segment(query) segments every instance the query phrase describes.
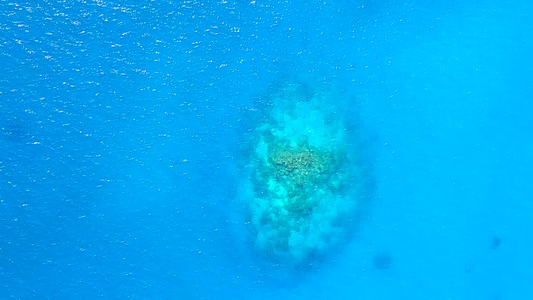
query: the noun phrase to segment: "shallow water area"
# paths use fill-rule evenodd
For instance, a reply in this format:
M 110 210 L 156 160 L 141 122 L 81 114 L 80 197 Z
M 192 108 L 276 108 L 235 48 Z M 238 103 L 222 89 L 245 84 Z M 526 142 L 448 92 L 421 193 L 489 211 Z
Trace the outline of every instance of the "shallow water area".
M 329 249 L 348 236 L 347 229 L 354 217 L 365 188 L 360 153 L 353 147 L 353 133 L 345 122 L 328 90 L 328 84 L 316 85 L 312 79 L 301 79 L 283 82 L 269 97 L 269 109 L 255 132 L 249 159 L 248 169 L 251 181 L 246 185 L 251 189 L 249 202 L 254 243 L 256 248 L 265 253 L 272 259 L 291 265 L 310 263 L 316 258 L 322 257 Z

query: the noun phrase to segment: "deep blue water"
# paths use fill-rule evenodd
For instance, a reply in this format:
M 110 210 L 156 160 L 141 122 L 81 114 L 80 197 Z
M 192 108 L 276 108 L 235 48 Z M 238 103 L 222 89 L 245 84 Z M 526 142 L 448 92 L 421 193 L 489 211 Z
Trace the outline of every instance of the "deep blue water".
M 0 0 L 0 299 L 530 299 L 533 295 L 533 221 L 533 170 L 533 102 L 533 7 L 529 1 L 230 1 L 36 1 L 16 2 Z M 265 100 L 275 82 L 303 73 L 325 78 L 337 92 L 343 116 L 359 124 L 374 187 L 351 237 L 306 269 L 276 263 L 254 251 L 245 220 L 246 210 L 239 187 L 250 136 L 268 105 Z M 391 259 L 386 269 L 372 262 L 381 256 Z

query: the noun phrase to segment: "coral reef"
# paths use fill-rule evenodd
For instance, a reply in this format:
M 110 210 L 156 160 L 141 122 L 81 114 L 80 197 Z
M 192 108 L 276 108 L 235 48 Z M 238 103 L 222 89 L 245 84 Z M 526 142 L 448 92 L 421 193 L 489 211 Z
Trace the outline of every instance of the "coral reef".
M 254 189 L 254 198 L 250 205 L 256 246 L 275 258 L 293 264 L 300 264 L 324 252 L 341 238 L 344 230 L 343 223 L 356 208 L 356 200 L 350 191 L 358 177 L 357 166 L 352 164 L 345 145 L 347 145 L 344 127 L 341 120 L 327 109 L 329 99 L 322 93 L 314 92 L 307 87 L 304 94 L 300 87 L 288 84 L 282 91 L 274 96 L 272 102 L 273 108 L 269 116 L 256 131 L 255 149 L 250 159 L 251 179 Z

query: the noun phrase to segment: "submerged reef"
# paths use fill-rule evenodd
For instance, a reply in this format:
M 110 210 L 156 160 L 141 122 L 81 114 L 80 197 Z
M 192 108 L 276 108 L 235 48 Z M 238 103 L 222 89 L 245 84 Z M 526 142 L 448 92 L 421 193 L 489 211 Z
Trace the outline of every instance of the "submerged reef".
M 268 114 L 255 131 L 254 141 L 249 166 L 253 198 L 250 204 L 251 214 L 251 221 L 256 247 L 276 260 L 298 265 L 317 257 L 336 244 L 345 236 L 346 224 L 352 217 L 357 207 L 361 173 L 355 157 L 357 149 L 350 140 L 349 133 L 333 102 L 326 93 L 301 83 L 285 83 L 271 98 Z

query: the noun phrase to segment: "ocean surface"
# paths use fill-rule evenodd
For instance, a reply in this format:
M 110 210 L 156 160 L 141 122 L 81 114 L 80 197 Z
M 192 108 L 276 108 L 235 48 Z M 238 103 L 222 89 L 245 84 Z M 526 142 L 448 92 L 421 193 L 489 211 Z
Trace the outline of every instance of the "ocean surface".
M 286 1 L 54 0 L 32 1 L 0 0 L 0 299 L 533 299 L 533 74 L 533 3 L 525 0 L 450 1 L 438 0 Z M 302 200 L 296 208 L 286 208 L 289 186 L 276 169 L 290 164 L 272 160 L 273 154 L 260 150 L 273 136 L 292 163 L 304 158 L 309 162 L 336 161 L 336 166 L 319 167 L 320 180 L 289 185 Z M 290 143 L 291 133 L 304 135 Z

